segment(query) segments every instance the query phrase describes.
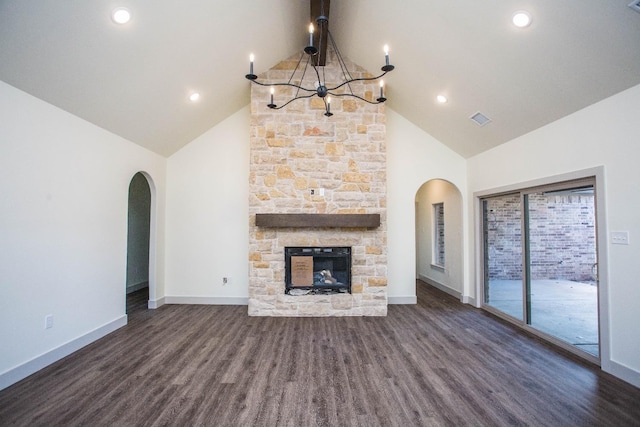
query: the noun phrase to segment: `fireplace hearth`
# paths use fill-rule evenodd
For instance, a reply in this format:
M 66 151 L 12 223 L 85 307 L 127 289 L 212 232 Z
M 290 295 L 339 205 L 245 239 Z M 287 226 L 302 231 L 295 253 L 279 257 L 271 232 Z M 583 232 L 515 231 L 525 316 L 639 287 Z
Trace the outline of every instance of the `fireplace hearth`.
M 294 295 L 342 293 L 351 293 L 351 247 L 285 247 L 285 294 Z

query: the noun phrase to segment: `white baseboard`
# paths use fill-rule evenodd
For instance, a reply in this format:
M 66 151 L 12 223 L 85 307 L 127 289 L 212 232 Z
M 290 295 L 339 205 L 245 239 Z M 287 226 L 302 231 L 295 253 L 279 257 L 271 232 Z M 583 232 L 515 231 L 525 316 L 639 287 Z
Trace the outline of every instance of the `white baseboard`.
M 418 274 L 418 279 L 444 292 L 457 298 L 462 301 L 462 295 L 460 292 L 445 285 L 437 282 L 421 274 Z
M 165 297 L 154 300 L 149 300 L 148 303 L 148 309 L 156 309 L 164 305 L 165 303 Z
M 126 289 L 126 293 L 128 294 L 145 288 L 149 287 L 149 283 L 148 281 L 144 281 L 134 285 L 128 286 Z
M 464 295 L 463 294 L 461 301 L 461 302 L 465 304 L 469 304 L 477 308 L 481 308 L 480 307 L 477 303 L 476 299 L 472 297 Z
M 602 364 L 602 370 L 631 384 L 636 387 L 640 388 L 640 372 L 634 370 L 626 366 L 616 362 L 610 360 L 606 363 L 603 359 Z
M 183 296 L 166 296 L 164 300 L 166 304 L 205 305 L 248 305 L 249 301 L 249 297 L 205 297 Z
M 55 362 L 91 343 L 126 325 L 128 316 L 124 315 L 92 331 L 43 354 L 1 374 L 0 375 L 0 390 L 4 389 Z
M 167 296 L 162 299 L 164 304 L 206 305 L 248 305 L 249 297 L 203 297 L 181 296 Z M 388 304 L 417 304 L 417 296 L 400 296 L 398 297 L 388 297 Z M 149 301 L 149 308 L 153 308 L 151 306 L 152 301 Z
M 388 299 L 388 304 L 399 305 L 408 305 L 417 304 L 417 296 L 413 295 L 414 296 L 389 296 Z

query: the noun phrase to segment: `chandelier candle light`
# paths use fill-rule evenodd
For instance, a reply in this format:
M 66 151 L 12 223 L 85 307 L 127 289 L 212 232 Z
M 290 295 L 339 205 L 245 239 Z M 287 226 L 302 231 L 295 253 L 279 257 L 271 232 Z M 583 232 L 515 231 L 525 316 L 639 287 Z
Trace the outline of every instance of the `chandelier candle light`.
M 271 83 L 265 83 L 258 80 L 258 76 L 254 74 L 254 54 L 250 55 L 250 71 L 245 77 L 253 83 L 263 86 L 270 86 L 270 102 L 267 106 L 272 109 L 281 109 L 293 101 L 317 96 L 323 99 L 325 107 L 325 116 L 329 117 L 333 115 L 330 110 L 331 96 L 340 97 L 353 97 L 371 104 L 380 104 L 387 100 L 384 96 L 384 82 L 380 80 L 380 96 L 373 101 L 353 93 L 350 83 L 361 81 L 374 81 L 380 79 L 395 67 L 389 63 L 389 47 L 384 45 L 385 65 L 381 67 L 382 74 L 375 77 L 369 77 L 353 78 L 348 70 L 332 35 L 328 28 L 328 17 L 324 15 L 324 5 L 321 14 L 316 20 L 320 43 L 319 47 L 314 46 L 314 24 L 309 24 L 309 45 L 305 47 L 296 66 L 287 82 Z M 334 52 L 342 72 L 342 82 L 333 87 L 327 87 L 324 80 L 324 69 L 319 63 L 319 48 L 323 48 L 322 41 L 327 39 Z M 284 86 L 293 87 L 295 91 L 292 99 L 279 106 L 274 103 L 275 86 Z M 302 87 L 302 81 L 309 67 L 313 67 L 316 77 L 313 88 Z M 300 85 L 292 81 L 298 70 L 301 70 Z M 306 53 L 307 61 L 302 67 L 301 63 Z M 344 87 L 343 91 L 335 92 Z

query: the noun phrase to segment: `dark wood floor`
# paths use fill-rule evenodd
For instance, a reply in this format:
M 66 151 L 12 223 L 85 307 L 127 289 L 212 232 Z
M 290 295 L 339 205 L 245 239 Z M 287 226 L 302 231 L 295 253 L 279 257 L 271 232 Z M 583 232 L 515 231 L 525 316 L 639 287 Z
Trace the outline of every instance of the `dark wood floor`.
M 420 285 L 418 306 L 390 306 L 387 318 L 249 318 L 244 306 L 164 306 L 156 310 L 139 310 L 130 314 L 128 325 L 11 387 L 0 392 L 0 425 L 116 425 L 319 426 L 411 426 L 491 426 L 514 425 L 549 426 L 640 426 L 640 390 L 562 352 L 485 313 L 465 305 L 431 287 Z
M 130 316 L 136 312 L 146 310 L 148 306 L 149 294 L 149 289 L 150 288 L 146 287 L 127 294 L 126 299 L 126 313 Z

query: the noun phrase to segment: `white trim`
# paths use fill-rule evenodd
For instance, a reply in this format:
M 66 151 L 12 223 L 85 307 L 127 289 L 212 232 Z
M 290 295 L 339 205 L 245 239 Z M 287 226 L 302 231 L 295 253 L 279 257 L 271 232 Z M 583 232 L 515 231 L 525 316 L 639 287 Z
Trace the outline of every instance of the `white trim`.
M 461 302 L 465 304 L 469 304 L 477 308 L 480 308 L 475 298 L 470 296 L 464 295 L 463 295 L 461 299 Z
M 462 293 L 446 285 L 442 284 L 427 277 L 422 274 L 417 275 L 420 280 L 431 286 L 436 288 L 450 295 L 455 297 L 460 300 L 462 300 Z
M 634 370 L 624 365 L 610 360 L 605 366 L 604 361 L 601 367 L 602 370 L 619 378 L 635 386 L 640 388 L 640 372 Z
M 149 301 L 149 308 L 157 308 L 162 305 L 167 304 L 202 305 L 248 305 L 248 298 L 242 297 L 205 297 L 183 296 L 167 296 L 155 302 Z M 388 304 L 400 305 L 409 304 L 417 304 L 417 297 L 415 296 L 404 296 L 388 297 Z M 157 303 L 157 307 L 151 307 L 152 303 Z
M 127 316 L 124 315 L 112 321 L 64 344 L 11 369 L 1 374 L 0 375 L 0 390 L 4 389 L 55 362 L 120 328 L 127 324 Z
M 398 296 L 388 297 L 388 304 L 393 305 L 413 305 L 417 304 L 417 296 L 413 295 L 414 296 Z
M 480 190 L 473 193 L 474 198 L 478 201 L 483 197 L 494 196 L 506 193 L 514 192 L 518 192 L 536 187 L 562 183 L 568 181 L 578 180 L 588 178 L 595 176 L 597 179 L 604 179 L 604 166 L 597 166 L 591 168 L 560 174 L 550 176 L 498 187 L 491 189 Z
M 249 299 L 248 297 L 208 297 L 186 296 L 166 296 L 164 300 L 166 304 L 174 304 L 197 305 L 248 305 Z
M 142 289 L 149 287 L 149 283 L 148 281 L 144 281 L 137 284 L 129 286 L 126 289 L 126 293 L 129 294 Z
M 151 300 L 151 298 L 148 302 L 148 309 L 156 309 L 164 305 L 165 305 L 165 298 L 163 297 L 156 300 Z

